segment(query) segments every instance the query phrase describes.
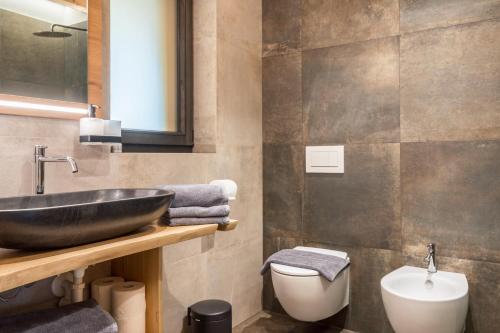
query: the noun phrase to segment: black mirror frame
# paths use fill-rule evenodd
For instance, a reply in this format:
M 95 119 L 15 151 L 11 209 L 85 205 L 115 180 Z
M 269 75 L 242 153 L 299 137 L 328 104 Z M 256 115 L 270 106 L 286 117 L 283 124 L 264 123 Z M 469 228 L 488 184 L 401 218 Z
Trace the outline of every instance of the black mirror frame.
M 122 152 L 192 152 L 194 141 L 193 118 L 193 13 L 192 0 L 178 0 L 177 5 L 177 20 L 178 24 L 177 39 L 178 50 L 177 55 L 178 62 L 177 71 L 177 132 L 137 130 L 127 129 L 122 130 Z

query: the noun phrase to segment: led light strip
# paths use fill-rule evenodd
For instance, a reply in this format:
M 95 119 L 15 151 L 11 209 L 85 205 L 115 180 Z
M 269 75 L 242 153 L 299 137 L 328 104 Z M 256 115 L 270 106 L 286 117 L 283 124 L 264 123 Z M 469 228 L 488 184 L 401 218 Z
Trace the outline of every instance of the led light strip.
M 51 0 L 0 0 L 0 8 L 12 12 L 46 22 L 50 24 L 57 23 L 67 25 L 72 25 L 86 21 L 87 21 L 87 14 L 71 7 L 69 7 L 70 3 L 67 1 L 69 6 L 54 2 Z
M 0 107 L 7 107 L 27 109 L 31 109 L 47 111 L 61 112 L 70 113 L 81 114 L 83 115 L 87 113 L 87 109 L 74 107 L 57 106 L 53 105 L 45 104 L 34 103 L 14 101 L 0 100 Z

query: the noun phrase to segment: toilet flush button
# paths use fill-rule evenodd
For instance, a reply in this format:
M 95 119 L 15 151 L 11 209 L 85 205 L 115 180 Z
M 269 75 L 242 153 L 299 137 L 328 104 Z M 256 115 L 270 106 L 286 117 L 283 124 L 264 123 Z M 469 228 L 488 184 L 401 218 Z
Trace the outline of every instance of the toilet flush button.
M 339 163 L 339 159 L 338 152 L 334 151 L 312 151 L 310 154 L 310 162 L 312 167 L 338 167 Z
M 344 173 L 344 146 L 306 146 L 306 173 Z

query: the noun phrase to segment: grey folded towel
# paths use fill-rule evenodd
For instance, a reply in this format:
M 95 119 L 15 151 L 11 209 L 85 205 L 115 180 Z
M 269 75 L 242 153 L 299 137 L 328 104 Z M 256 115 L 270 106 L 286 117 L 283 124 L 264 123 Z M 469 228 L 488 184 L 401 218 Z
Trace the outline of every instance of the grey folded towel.
M 39 311 L 0 318 L 0 332 L 5 333 L 90 333 L 118 333 L 117 322 L 93 300 L 87 301 L 73 304 L 58 308 Z
M 196 225 L 213 224 L 217 224 L 224 225 L 229 223 L 230 221 L 229 217 L 225 216 L 226 217 L 217 217 L 195 218 L 176 218 L 164 219 L 163 222 L 168 225 L 173 226 L 179 226 Z
M 279 264 L 296 267 L 314 270 L 318 271 L 325 278 L 330 281 L 334 280 L 338 274 L 342 272 L 350 264 L 348 260 L 339 257 L 313 252 L 290 249 L 285 249 L 271 255 L 265 262 L 261 269 L 261 274 L 264 274 L 270 267 L 271 263 Z
M 221 186 L 215 185 L 199 184 L 197 185 L 162 185 L 157 187 L 162 189 L 175 192 L 174 200 L 172 201 L 171 208 L 184 207 L 207 207 L 223 205 L 228 205 L 228 197 Z
M 183 218 L 194 217 L 198 218 L 211 217 L 225 217 L 229 215 L 230 211 L 230 205 L 219 205 L 221 206 L 205 207 L 186 207 L 170 208 L 168 211 L 168 218 Z

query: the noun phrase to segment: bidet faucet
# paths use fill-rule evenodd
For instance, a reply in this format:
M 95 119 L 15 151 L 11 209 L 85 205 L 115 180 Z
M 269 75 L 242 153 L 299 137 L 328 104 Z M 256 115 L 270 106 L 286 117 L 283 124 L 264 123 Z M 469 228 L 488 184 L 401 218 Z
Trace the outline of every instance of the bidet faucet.
M 428 269 L 427 269 L 429 273 L 436 273 L 437 271 L 437 267 L 435 257 L 435 244 L 433 243 L 431 243 L 427 245 L 427 249 L 428 253 L 424 260 L 427 264 L 428 262 Z
M 69 163 L 73 173 L 78 173 L 78 168 L 76 162 L 73 157 L 67 156 L 62 156 L 46 157 L 45 154 L 47 146 L 41 145 L 35 145 L 35 150 L 34 154 L 35 164 L 34 174 L 35 184 L 35 194 L 44 194 L 44 175 L 45 163 L 52 162 L 65 162 Z

